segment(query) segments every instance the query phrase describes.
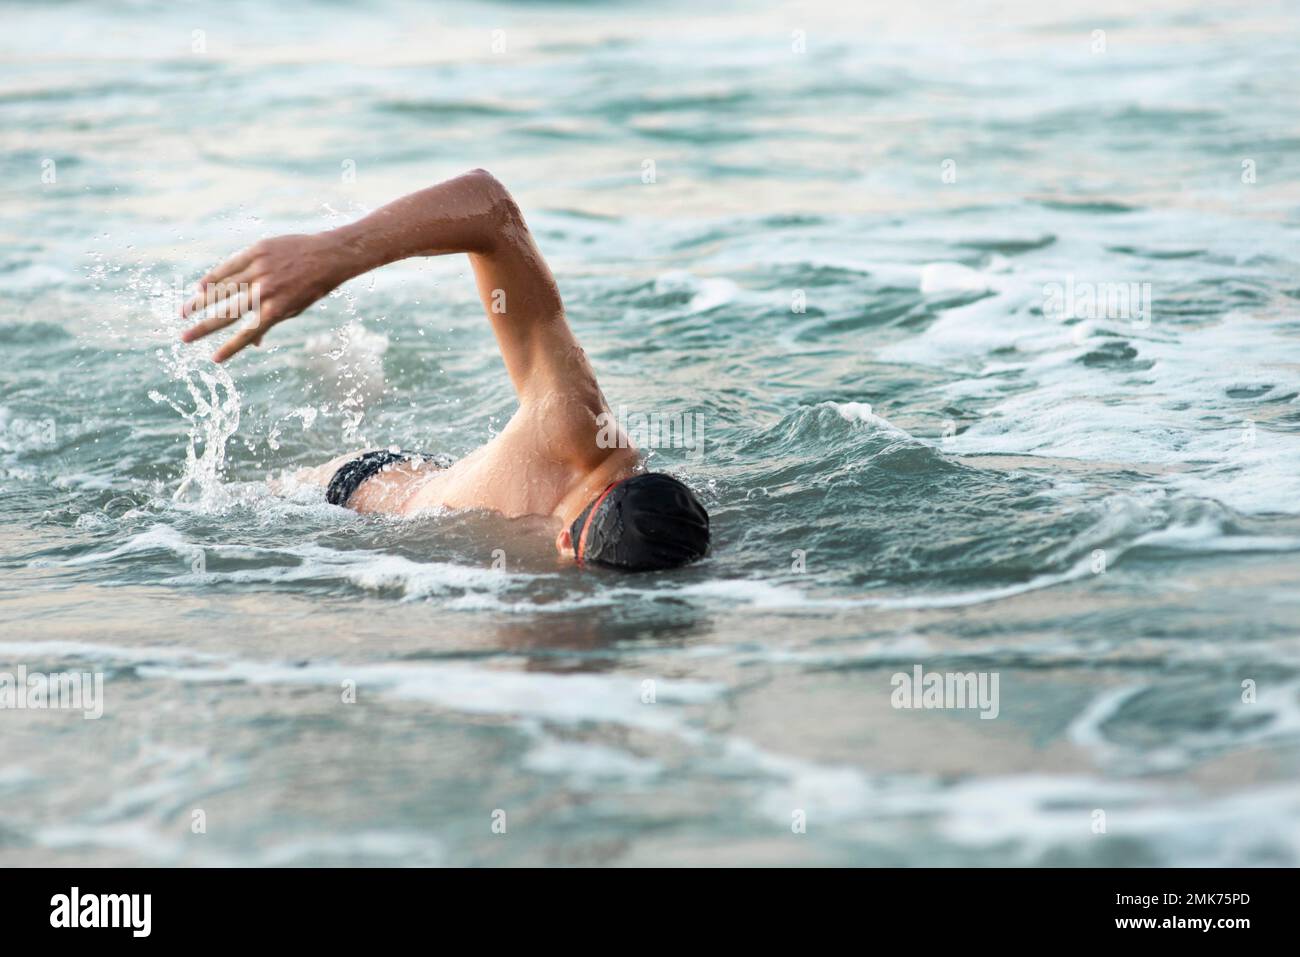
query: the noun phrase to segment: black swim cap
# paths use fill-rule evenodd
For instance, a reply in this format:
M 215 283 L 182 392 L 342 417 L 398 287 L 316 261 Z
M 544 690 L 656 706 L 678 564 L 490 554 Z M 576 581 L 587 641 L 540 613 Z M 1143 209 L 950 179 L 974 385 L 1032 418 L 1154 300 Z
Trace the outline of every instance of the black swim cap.
M 578 563 L 597 563 L 632 570 L 649 570 L 675 567 L 696 560 L 706 553 L 709 541 L 709 516 L 689 488 L 679 481 L 663 473 L 646 473 L 611 484 L 585 508 L 572 524 L 570 534 Z

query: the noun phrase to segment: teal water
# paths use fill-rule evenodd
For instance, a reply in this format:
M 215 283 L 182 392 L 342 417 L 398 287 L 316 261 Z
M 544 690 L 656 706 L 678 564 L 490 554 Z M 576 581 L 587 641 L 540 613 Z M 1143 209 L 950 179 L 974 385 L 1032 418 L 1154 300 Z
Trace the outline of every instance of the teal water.
M 851 11 L 829 4 L 632 5 L 372 2 L 321 6 L 226 4 L 218 16 L 161 3 L 0 5 L 0 670 L 103 672 L 105 715 L 0 710 L 0 860 L 7 864 L 1300 864 L 1300 321 L 1300 115 L 1294 59 L 1300 16 L 1291 4 L 956 4 Z M 503 427 L 514 401 L 463 260 L 412 261 L 359 280 L 218 371 L 206 345 L 176 345 L 171 290 L 261 235 L 322 229 L 473 166 L 489 167 L 521 200 L 610 402 L 636 414 L 702 416 L 703 449 L 652 448 L 651 464 L 687 479 L 713 514 L 711 558 L 681 572 L 631 577 L 564 566 L 540 523 L 451 513 L 402 522 L 353 515 L 306 494 L 272 496 L 266 478 L 364 446 L 395 444 L 463 455 Z M 914 669 L 998 675 L 998 713 L 894 708 L 892 676 Z M 1150 291 L 1148 309 L 1055 309 L 1049 291 L 1070 289 Z

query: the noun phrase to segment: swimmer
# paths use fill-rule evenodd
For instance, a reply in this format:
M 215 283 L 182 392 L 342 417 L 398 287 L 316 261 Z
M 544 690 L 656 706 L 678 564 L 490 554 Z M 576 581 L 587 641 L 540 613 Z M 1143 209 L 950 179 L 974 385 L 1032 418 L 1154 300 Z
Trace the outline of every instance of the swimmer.
M 691 491 L 674 477 L 644 470 L 641 457 L 622 432 L 611 442 L 607 423 L 613 419 L 589 361 L 567 323 L 558 287 L 510 193 L 491 173 L 475 170 L 400 199 L 351 224 L 318 234 L 281 236 L 261 241 L 215 267 L 200 280 L 198 292 L 181 307 L 182 317 L 205 316 L 180 336 L 189 343 L 234 323 L 257 302 L 252 324 L 240 329 L 213 354 L 219 364 L 260 341 L 270 328 L 302 312 L 342 283 L 385 264 L 410 257 L 466 253 L 470 260 L 482 301 L 519 401 L 517 410 L 499 435 L 458 462 L 449 465 L 423 453 L 381 449 L 350 454 L 294 476 L 297 481 L 324 487 L 329 502 L 361 512 L 412 515 L 430 508 L 491 509 L 509 517 L 539 515 L 559 521 L 556 550 L 575 561 L 641 571 L 679 566 L 703 557 L 709 544 L 709 516 Z

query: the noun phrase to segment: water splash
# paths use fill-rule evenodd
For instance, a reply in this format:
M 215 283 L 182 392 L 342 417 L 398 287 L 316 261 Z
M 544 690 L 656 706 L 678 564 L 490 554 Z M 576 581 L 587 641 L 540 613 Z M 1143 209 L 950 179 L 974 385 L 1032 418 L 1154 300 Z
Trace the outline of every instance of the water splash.
M 307 368 L 326 381 L 332 380 L 343 396 L 336 405 L 342 417 L 342 436 L 345 443 L 365 442 L 362 430 L 368 403 L 382 395 L 386 389 L 383 358 L 389 347 L 389 339 L 385 334 L 368 330 L 359 319 L 353 318 L 341 327 L 329 333 L 309 337 L 304 344 Z M 348 312 L 355 315 L 355 307 L 350 307 Z M 304 417 L 304 428 L 308 427 Z
M 173 380 L 183 383 L 192 401 L 192 408 L 187 408 L 156 390 L 149 390 L 149 398 L 155 402 L 169 404 L 189 425 L 184 472 L 173 495 L 173 501 L 195 501 L 203 510 L 219 508 L 227 503 L 229 497 L 223 483 L 227 443 L 237 430 L 240 422 L 241 398 L 233 379 L 225 368 L 212 362 L 202 346 L 181 344 L 176 337 L 178 283 L 174 283 L 172 290 L 154 286 L 149 298 L 148 308 L 154 319 L 171 340 L 169 348 L 157 350 L 156 355 Z
M 240 422 L 241 402 L 238 390 L 230 374 L 222 367 L 176 343 L 167 355 L 159 349 L 159 354 L 175 379 L 183 383 L 193 402 L 193 409 L 188 409 L 153 389 L 148 395 L 154 402 L 166 402 L 189 423 L 185 468 L 172 499 L 176 501 L 194 500 L 204 509 L 220 507 L 229 500 L 223 482 L 227 443 L 237 430 Z

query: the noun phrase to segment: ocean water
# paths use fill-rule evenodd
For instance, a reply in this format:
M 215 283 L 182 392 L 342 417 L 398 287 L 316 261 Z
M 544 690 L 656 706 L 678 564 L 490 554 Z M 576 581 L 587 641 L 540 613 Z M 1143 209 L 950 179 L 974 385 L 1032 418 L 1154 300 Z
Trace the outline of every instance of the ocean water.
M 0 672 L 102 674 L 102 718 L 65 710 L 0 710 L 0 862 L 7 864 L 468 864 L 1240 865 L 1300 863 L 1300 127 L 1294 3 L 1092 3 L 768 4 L 228 3 L 209 13 L 164 2 L 0 4 Z M 397 444 L 463 456 L 504 426 L 514 402 L 463 258 L 407 262 L 355 281 L 222 369 L 175 340 L 174 291 L 238 247 L 266 235 L 324 229 L 476 165 L 512 187 L 558 277 L 572 323 L 616 409 L 702 424 L 702 444 L 650 448 L 650 465 L 682 475 L 711 510 L 716 544 L 706 562 L 664 575 L 579 571 L 556 560 L 545 523 L 468 513 L 394 522 L 268 491 L 266 478 L 361 447 Z M 895 676 L 915 670 L 997 677 L 996 708 L 896 708 Z

